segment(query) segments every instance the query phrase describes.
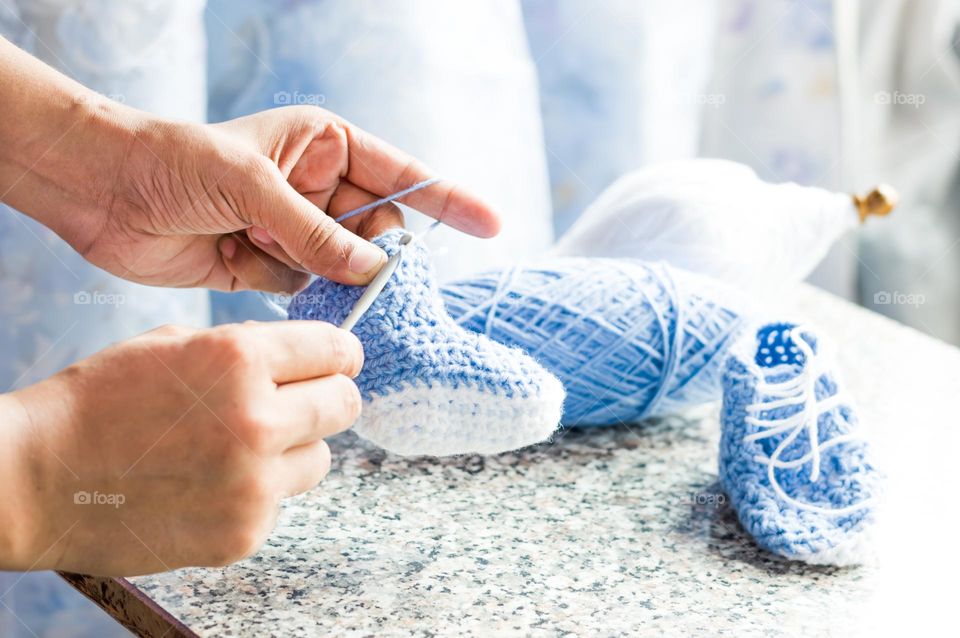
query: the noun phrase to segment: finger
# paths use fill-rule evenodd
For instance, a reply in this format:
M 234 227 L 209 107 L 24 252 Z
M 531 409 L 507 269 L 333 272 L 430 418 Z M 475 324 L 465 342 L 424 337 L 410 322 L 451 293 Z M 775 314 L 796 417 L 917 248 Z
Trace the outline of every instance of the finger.
M 251 322 L 244 324 L 244 330 L 251 330 L 251 337 L 263 344 L 262 350 L 266 368 L 275 384 L 283 384 L 336 374 L 343 374 L 353 378 L 358 374 L 363 364 L 363 350 L 358 339 L 351 333 L 324 322 L 306 320 L 301 321 L 267 322 Z
M 138 336 L 145 337 L 180 338 L 190 336 L 197 333 L 198 329 L 191 327 L 172 324 L 165 324 L 141 334 Z
M 356 385 L 349 377 L 341 374 L 336 374 L 321 378 L 282 385 L 277 389 L 277 399 L 284 408 L 284 414 L 289 415 L 291 423 L 285 430 L 286 449 L 309 443 L 341 432 L 352 426 L 360 414 L 361 404 L 361 397 Z
M 347 180 L 359 187 L 380 197 L 385 197 L 436 176 L 433 172 L 407 154 L 366 132 L 340 119 L 347 135 L 349 158 Z M 442 181 L 401 198 L 402 202 L 452 227 L 479 237 L 492 237 L 500 231 L 500 221 L 498 214 L 484 202 L 464 189 L 451 182 Z
M 291 257 L 284 250 L 265 229 L 255 226 L 246 229 L 246 235 L 249 241 L 258 248 L 272 257 L 294 270 L 298 270 L 302 272 L 308 272 Z
M 304 272 L 295 270 L 255 246 L 244 234 L 236 233 L 222 237 L 218 244 L 222 260 L 234 278 L 234 284 L 231 290 L 259 290 L 276 293 L 289 294 L 301 289 L 309 283 L 309 276 Z
M 377 236 L 390 229 L 403 227 L 404 219 L 402 211 L 395 204 L 388 202 L 378 207 L 343 221 L 341 225 L 348 230 L 361 237 L 369 239 Z M 329 215 L 335 219 L 342 215 L 379 199 L 379 197 L 347 182 L 342 182 L 328 202 L 325 207 Z M 323 198 L 322 194 L 306 194 L 307 199 L 316 204 Z
M 280 458 L 278 476 L 280 483 L 280 491 L 283 496 L 291 496 L 314 489 L 328 474 L 331 464 L 331 456 L 329 448 L 326 442 L 321 440 L 310 444 L 293 448 L 284 453 Z
M 365 239 L 372 239 L 391 229 L 404 227 L 404 217 L 401 209 L 389 201 L 381 206 L 346 220 L 340 224 L 351 232 Z M 327 192 L 317 192 L 303 193 L 304 197 L 319 209 L 326 210 L 327 214 L 335 220 L 341 215 L 377 200 L 381 198 L 347 182 L 342 182 L 331 198 Z M 247 228 L 247 236 L 251 243 L 294 270 L 303 270 L 264 229 L 257 227 Z
M 345 229 L 301 195 L 277 173 L 275 180 L 261 191 L 256 218 L 258 222 L 290 257 L 308 271 L 343 284 L 360 285 L 367 284 L 382 267 L 387 258 L 383 250 Z

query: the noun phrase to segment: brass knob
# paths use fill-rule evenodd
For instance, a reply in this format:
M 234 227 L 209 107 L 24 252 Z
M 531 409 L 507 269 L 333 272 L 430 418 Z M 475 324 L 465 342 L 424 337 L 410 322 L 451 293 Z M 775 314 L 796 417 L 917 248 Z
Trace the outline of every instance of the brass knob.
M 868 216 L 883 216 L 887 215 L 896 207 L 899 198 L 898 194 L 894 188 L 882 183 L 865 195 L 853 195 L 853 201 L 857 208 L 861 223 L 865 221 Z

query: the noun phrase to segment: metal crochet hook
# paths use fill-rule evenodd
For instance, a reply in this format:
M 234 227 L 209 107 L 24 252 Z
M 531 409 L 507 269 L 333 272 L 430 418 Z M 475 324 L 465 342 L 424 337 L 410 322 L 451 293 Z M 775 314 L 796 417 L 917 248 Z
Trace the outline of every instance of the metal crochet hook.
M 403 251 L 403 247 L 411 242 L 414 236 L 408 232 L 400 236 L 398 249 L 388 260 L 367 287 L 351 309 L 349 313 L 339 327 L 345 330 L 352 330 L 359 320 L 369 309 L 377 298 L 382 292 L 398 266 Z

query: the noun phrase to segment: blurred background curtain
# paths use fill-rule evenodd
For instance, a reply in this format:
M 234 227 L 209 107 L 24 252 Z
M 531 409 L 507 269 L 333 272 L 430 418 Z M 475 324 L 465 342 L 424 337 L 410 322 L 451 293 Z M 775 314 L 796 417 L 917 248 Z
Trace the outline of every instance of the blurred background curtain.
M 720 2 L 714 61 L 704 93 L 717 106 L 704 109 L 701 154 L 737 160 L 753 167 L 761 177 L 775 181 L 788 180 L 844 191 L 859 192 L 883 181 L 895 185 L 901 196 L 900 206 L 889 219 L 866 225 L 859 233 L 840 242 L 810 279 L 818 285 L 951 343 L 960 343 L 960 213 L 958 201 L 960 148 L 960 4 L 954 0 L 877 0 L 872 2 L 815 0 L 732 0 Z

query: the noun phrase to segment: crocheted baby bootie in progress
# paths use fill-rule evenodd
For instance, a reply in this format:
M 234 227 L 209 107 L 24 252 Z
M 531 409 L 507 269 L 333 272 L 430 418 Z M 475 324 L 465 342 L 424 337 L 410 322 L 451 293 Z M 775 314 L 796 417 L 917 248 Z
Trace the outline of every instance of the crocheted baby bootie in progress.
M 540 442 L 550 436 L 560 422 L 564 393 L 561 383 L 524 352 L 497 343 L 459 327 L 447 313 L 440 298 L 431 261 L 424 245 L 416 239 L 403 247 L 399 265 L 387 285 L 353 329 L 365 349 L 365 363 L 356 381 L 363 398 L 362 415 L 353 428 L 358 434 L 394 453 L 412 455 L 445 455 L 469 453 L 497 453 Z M 340 325 L 364 290 L 319 279 L 292 301 L 288 309 L 289 319 L 317 319 Z M 391 255 L 399 249 L 400 230 L 392 230 L 373 241 Z
M 726 363 L 723 381 L 722 433 L 720 451 L 720 477 L 742 524 L 761 547 L 789 559 L 818 564 L 849 565 L 870 561 L 874 556 L 873 540 L 877 504 L 883 479 L 873 463 L 851 399 L 842 391 L 826 341 L 811 328 L 787 323 L 767 324 L 743 339 Z
M 565 426 L 601 426 L 635 422 L 642 418 L 670 413 L 719 399 L 725 357 L 743 326 L 741 317 L 747 303 L 739 294 L 714 281 L 659 264 L 627 260 L 563 257 L 542 259 L 444 284 L 440 290 L 449 313 L 461 326 L 503 344 L 522 348 L 562 381 L 567 393 L 563 416 Z

